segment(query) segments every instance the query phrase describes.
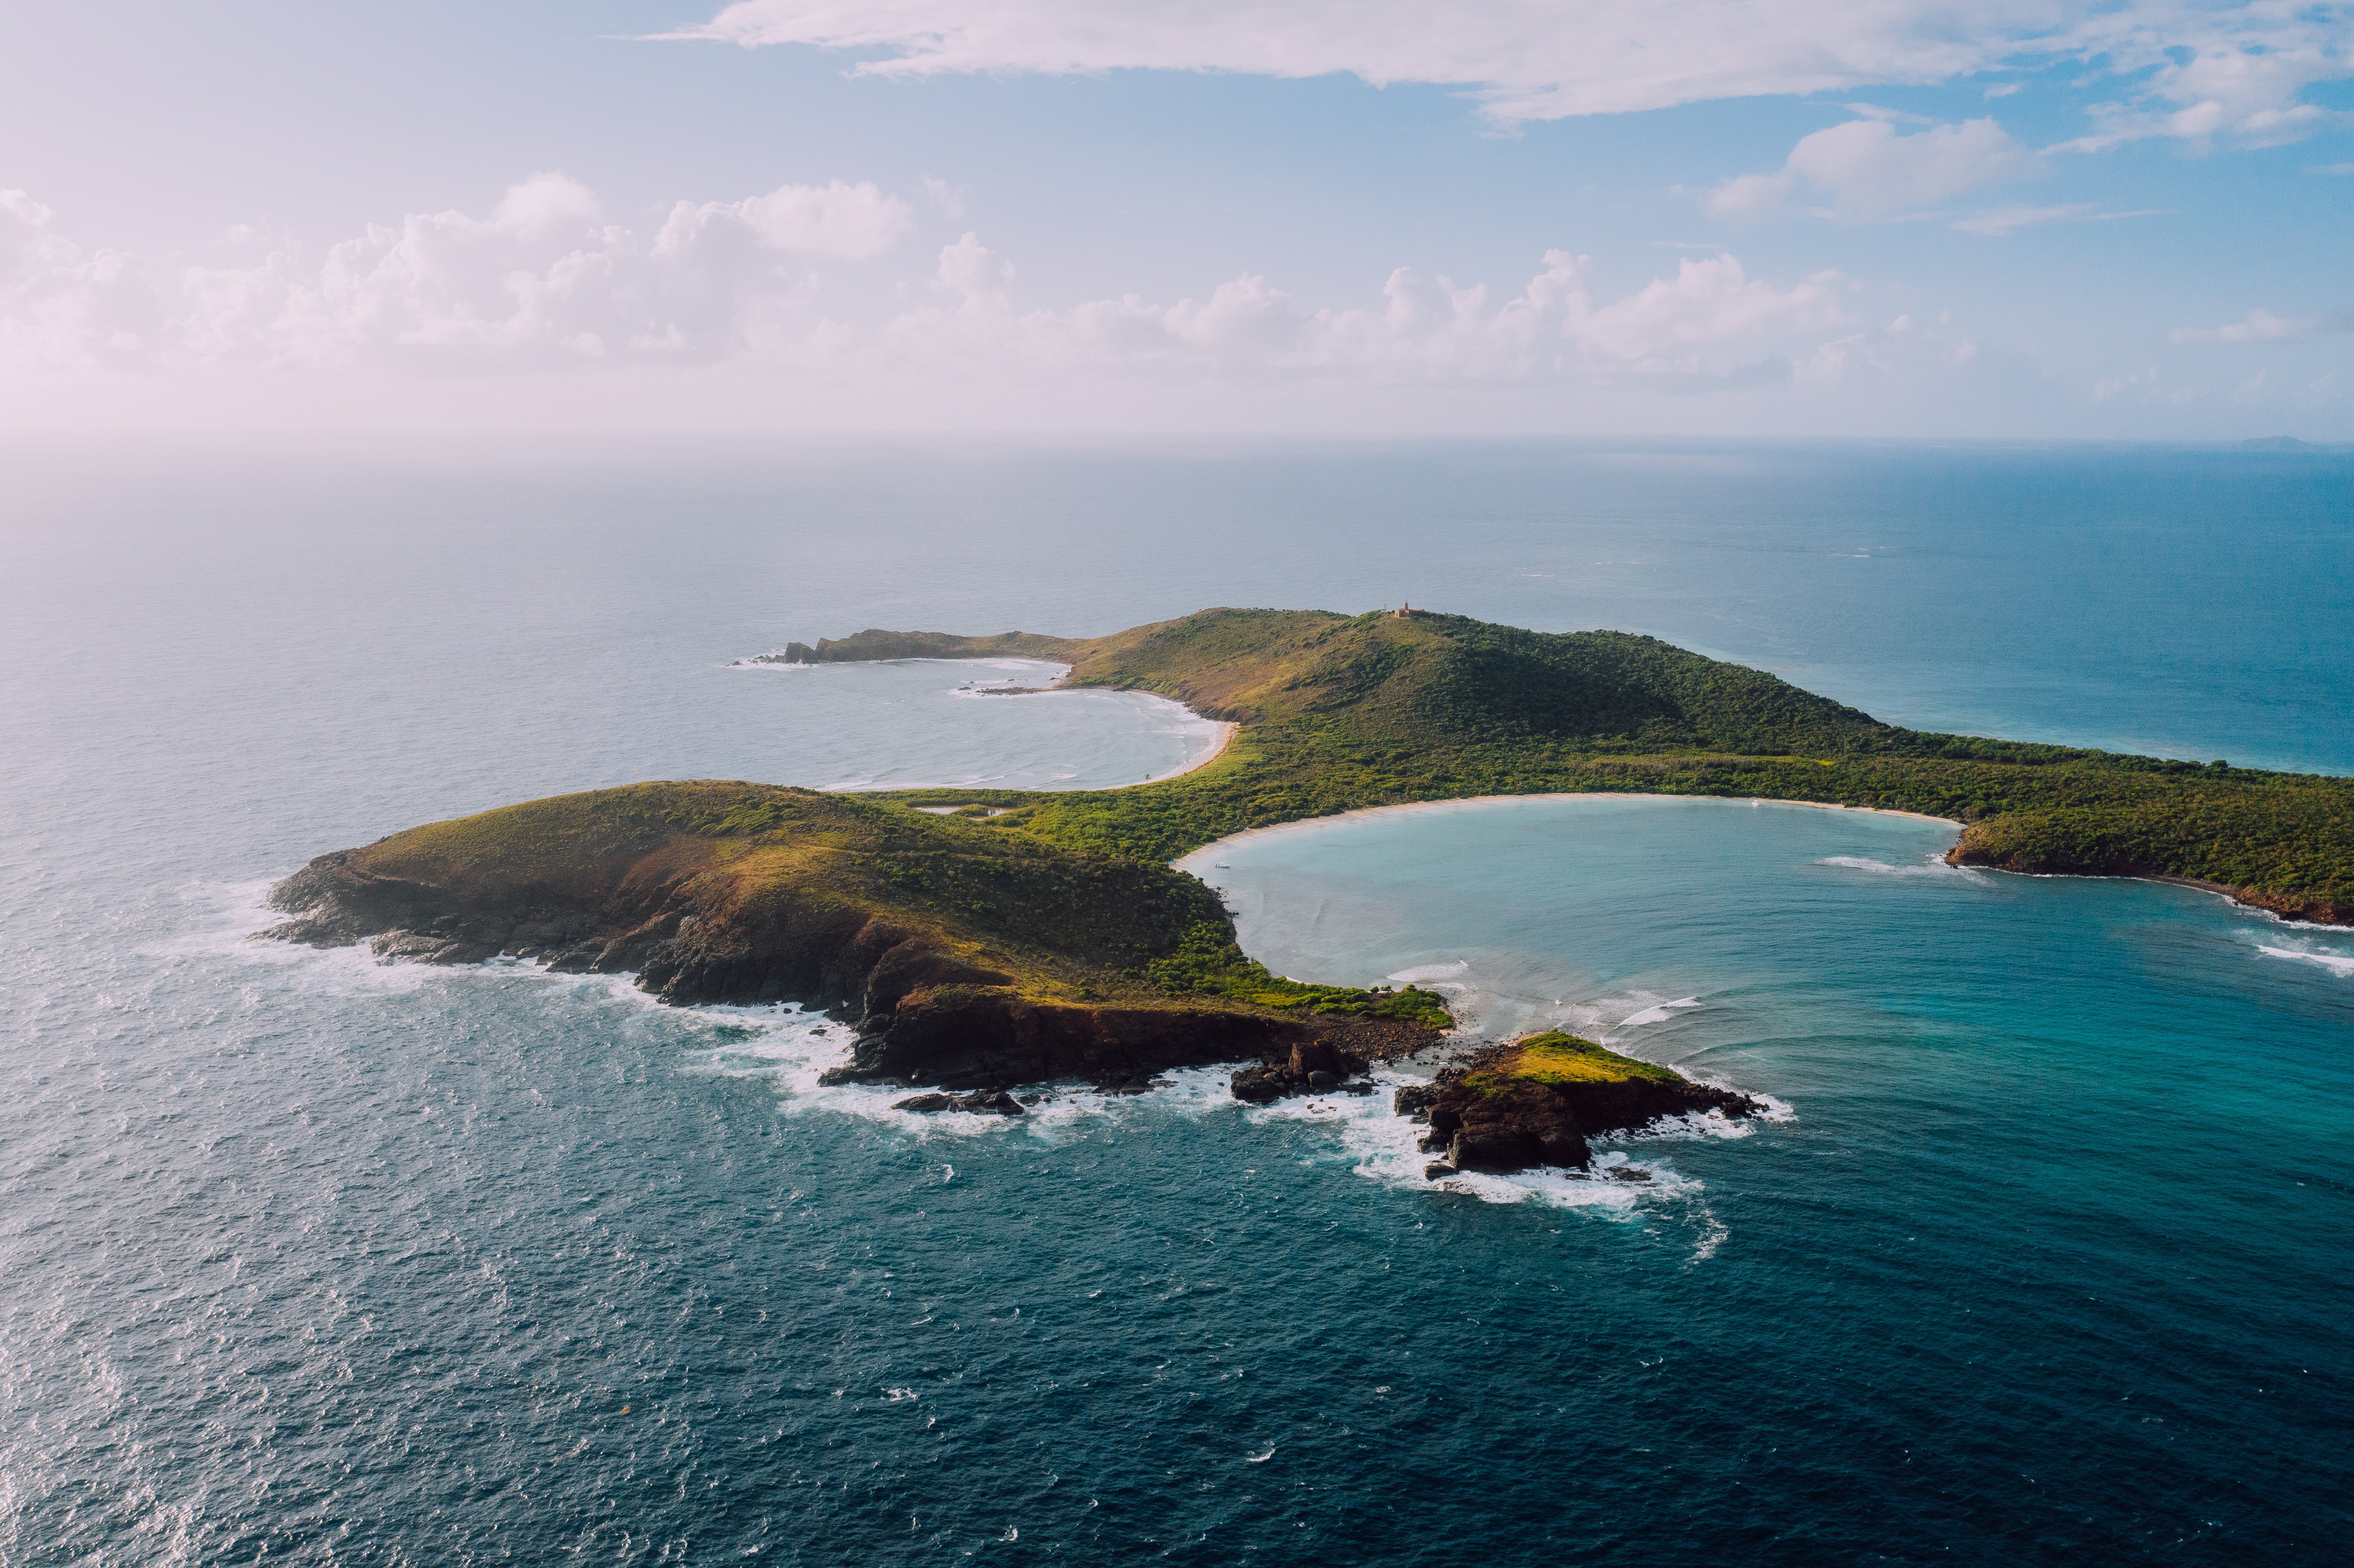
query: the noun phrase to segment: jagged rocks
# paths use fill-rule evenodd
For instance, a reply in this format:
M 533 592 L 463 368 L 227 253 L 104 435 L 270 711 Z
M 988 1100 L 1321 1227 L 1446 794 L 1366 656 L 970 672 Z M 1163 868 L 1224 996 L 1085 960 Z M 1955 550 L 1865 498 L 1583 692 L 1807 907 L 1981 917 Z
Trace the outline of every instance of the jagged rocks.
M 1229 1083 L 1234 1097 L 1247 1103 L 1267 1104 L 1288 1096 L 1351 1091 L 1348 1080 L 1364 1072 L 1368 1065 L 1363 1057 L 1329 1041 L 1314 1040 L 1293 1044 L 1288 1054 L 1237 1071 Z
M 492 875 L 461 865 L 429 863 L 390 874 L 372 868 L 366 850 L 323 855 L 273 889 L 271 903 L 292 917 L 266 934 L 321 947 L 370 940 L 378 957 L 445 964 L 478 962 L 507 952 L 568 971 L 638 971 L 640 985 L 668 1003 L 795 1001 L 835 1012 L 856 1030 L 850 1057 L 822 1081 L 993 1091 L 1073 1076 L 1116 1090 L 1143 1089 L 1163 1070 L 1260 1057 L 1316 1038 L 1315 1024 L 1181 999 L 1128 1005 L 1067 1001 L 1023 994 L 1013 975 L 948 952 L 925 934 L 822 898 L 705 904 L 709 884 L 662 861 L 659 841 L 552 871 Z
M 952 1110 L 1008 1116 L 1027 1115 L 1025 1107 L 1003 1089 L 956 1095 L 934 1092 L 915 1096 L 895 1103 L 892 1108 L 915 1113 L 935 1113 Z
M 1617 1081 L 1553 1083 L 1523 1079 L 1501 1081 L 1479 1072 L 1490 1064 L 1485 1054 L 1467 1064 L 1445 1069 L 1435 1082 L 1401 1087 L 1394 1103 L 1398 1113 L 1426 1120 L 1429 1130 L 1419 1142 L 1422 1151 L 1446 1155 L 1425 1171 L 1430 1180 L 1467 1171 L 1504 1174 L 1540 1166 L 1587 1170 L 1592 1159 L 1589 1138 L 1635 1129 L 1665 1117 L 1715 1111 L 1735 1118 L 1758 1115 L 1763 1107 L 1746 1096 L 1688 1081 L 1639 1077 Z

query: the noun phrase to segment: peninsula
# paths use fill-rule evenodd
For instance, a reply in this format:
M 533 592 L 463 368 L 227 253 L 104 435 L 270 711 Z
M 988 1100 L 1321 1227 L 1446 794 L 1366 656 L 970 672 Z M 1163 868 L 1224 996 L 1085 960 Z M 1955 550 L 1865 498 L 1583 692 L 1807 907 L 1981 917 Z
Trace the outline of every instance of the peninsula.
M 1235 1085 L 1249 1098 L 1331 1086 L 1376 1059 L 1428 1045 L 1453 1022 L 1429 991 L 1317 985 L 1276 977 L 1243 953 L 1217 895 L 1169 862 L 1233 832 L 1363 808 L 1485 796 L 1609 791 L 1759 798 L 1921 812 L 1965 824 L 1953 861 L 2022 872 L 2161 877 L 2200 885 L 2291 919 L 2354 924 L 2354 781 L 1903 729 L 1754 670 L 1620 632 L 1539 633 L 1442 614 L 1214 609 L 1096 639 L 871 631 L 764 656 L 783 663 L 1023 656 L 1068 664 L 1064 686 L 1152 691 L 1235 727 L 1207 766 L 1146 785 L 1087 792 L 925 789 L 851 796 L 743 782 L 651 783 L 512 806 L 320 857 L 271 894 L 291 919 L 270 934 L 325 946 L 370 939 L 381 957 L 461 963 L 512 952 L 568 969 L 626 972 L 669 1002 L 799 1001 L 852 1020 L 858 1038 L 837 1080 L 986 1092 L 1068 1075 L 1119 1086 L 1178 1065 L 1257 1059 Z M 1561 1035 L 1523 1043 L 1458 1075 L 1433 1118 L 1502 1128 L 1466 1145 L 1481 1160 L 1583 1163 L 1572 1132 L 1656 1103 L 1742 1113 L 1740 1096 L 1702 1105 L 1642 1065 Z

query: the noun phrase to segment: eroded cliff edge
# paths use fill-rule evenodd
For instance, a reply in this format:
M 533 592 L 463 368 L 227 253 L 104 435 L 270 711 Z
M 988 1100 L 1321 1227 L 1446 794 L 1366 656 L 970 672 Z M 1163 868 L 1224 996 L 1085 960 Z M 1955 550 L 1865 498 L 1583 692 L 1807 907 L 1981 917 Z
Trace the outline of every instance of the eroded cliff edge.
M 1197 880 L 1166 867 L 1072 849 L 869 799 L 738 782 L 648 784 L 542 800 L 425 827 L 320 857 L 273 888 L 270 902 L 291 917 L 265 935 L 324 947 L 367 941 L 379 958 L 462 964 L 511 953 L 568 972 L 634 972 L 642 988 L 673 1004 L 791 1001 L 832 1012 L 857 1025 L 856 1044 L 835 1080 L 985 1089 L 1072 1076 L 1118 1085 L 1169 1067 L 1283 1055 L 1303 1042 L 1339 1041 L 1362 1053 L 1390 1054 L 1435 1041 L 1447 1017 L 1426 992 L 1356 991 L 1280 981 L 1242 958 L 1223 905 Z

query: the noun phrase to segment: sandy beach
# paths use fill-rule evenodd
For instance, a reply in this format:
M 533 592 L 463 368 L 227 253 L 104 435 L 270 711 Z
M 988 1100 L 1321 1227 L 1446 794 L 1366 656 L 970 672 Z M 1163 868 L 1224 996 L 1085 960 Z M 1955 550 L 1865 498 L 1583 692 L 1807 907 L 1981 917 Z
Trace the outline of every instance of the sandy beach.
M 1171 863 L 1176 868 L 1186 869 L 1188 863 L 1244 840 L 1314 823 L 1322 824 L 1386 813 L 1412 812 L 1535 800 L 1595 799 L 1722 800 L 1730 804 L 1798 806 L 1832 810 L 1848 810 L 1934 821 L 1958 828 L 1965 824 L 1954 820 L 1907 811 L 1758 798 L 1700 796 L 1636 791 L 1582 791 L 1537 794 L 1493 795 L 1371 807 L 1252 829 L 1218 840 Z
M 1205 767 L 1221 757 L 1238 729 L 1236 723 L 1227 722 L 1220 725 L 1217 736 L 1210 748 L 1178 769 L 1140 781 L 1137 784 L 1118 786 L 1113 788 L 1130 789 L 1161 782 L 1191 773 Z

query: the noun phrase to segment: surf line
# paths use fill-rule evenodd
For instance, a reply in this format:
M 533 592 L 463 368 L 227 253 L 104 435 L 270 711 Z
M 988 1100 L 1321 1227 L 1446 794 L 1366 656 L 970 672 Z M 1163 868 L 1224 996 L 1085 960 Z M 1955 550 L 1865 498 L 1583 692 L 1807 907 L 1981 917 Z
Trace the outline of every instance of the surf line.
M 1579 791 L 1490 795 L 1368 807 L 1249 829 L 1213 842 L 1170 863 L 1177 869 L 1191 870 L 1187 863 L 1259 836 L 1393 813 L 1425 812 L 1461 808 L 1495 807 L 1528 801 L 1589 800 L 1715 800 L 1726 805 L 1792 807 L 1883 815 L 1937 822 L 1956 828 L 1966 825 L 1957 820 L 1889 809 L 1843 806 L 1835 803 L 1638 791 Z
M 1132 789 L 1162 782 L 1192 773 L 1206 767 L 1224 754 L 1239 728 L 1238 723 L 1220 722 L 1213 743 L 1206 751 L 1169 773 L 1156 775 L 1137 783 L 1110 787 L 1114 789 Z M 1188 717 L 1198 717 L 1188 710 Z
M 1224 754 L 1239 729 L 1239 725 L 1233 722 L 1220 722 L 1211 747 L 1201 755 L 1172 772 L 1144 782 L 1158 782 L 1189 774 L 1206 767 Z M 1136 786 L 1122 786 L 1129 789 Z

